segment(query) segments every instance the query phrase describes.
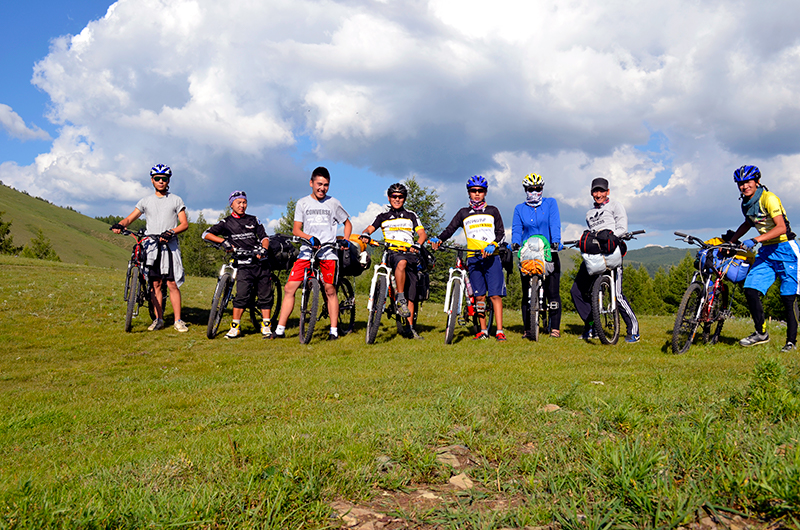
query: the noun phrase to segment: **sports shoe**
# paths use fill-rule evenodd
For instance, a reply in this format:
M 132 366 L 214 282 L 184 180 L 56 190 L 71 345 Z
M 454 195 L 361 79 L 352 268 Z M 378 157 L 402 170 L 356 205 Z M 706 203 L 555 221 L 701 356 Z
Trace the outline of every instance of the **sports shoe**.
M 638 334 L 630 334 L 626 336 L 625 341 L 628 343 L 636 343 L 640 341 L 640 335 Z
M 411 316 L 410 309 L 409 311 L 407 300 L 403 297 L 398 296 L 396 301 L 397 307 L 397 314 L 403 318 L 407 318 Z
M 412 339 L 419 340 L 424 340 L 424 338 L 418 334 L 416 330 L 413 328 L 411 328 L 407 336 Z
M 261 333 L 263 338 L 266 339 L 270 339 L 272 334 L 270 323 L 267 321 L 262 321 L 261 326 Z
M 160 330 L 164 328 L 164 321 L 161 319 L 155 319 L 147 329 L 150 331 Z
M 179 332 L 188 332 L 188 327 L 182 320 L 178 320 L 174 322 L 174 328 Z
M 795 344 L 791 342 L 787 342 L 783 348 L 781 350 L 782 353 L 786 353 L 788 352 L 795 351 L 796 350 L 796 346 Z
M 769 341 L 769 336 L 767 332 L 762 334 L 755 332 L 747 337 L 740 340 L 739 344 L 744 347 L 748 347 L 756 345 L 765 343 Z
M 501 331 L 496 333 L 496 340 L 499 341 L 505 341 L 507 340 L 505 334 Z
M 332 333 L 329 333 L 327 341 L 334 341 L 339 339 L 339 336 Z
M 485 333 L 481 331 L 482 332 L 477 333 L 473 340 L 484 340 L 489 339 L 489 338 L 488 334 Z
M 228 339 L 238 338 L 239 337 L 241 332 L 239 324 L 233 323 L 232 322 L 231 327 L 227 333 L 226 332 L 225 338 Z
M 595 339 L 596 337 L 593 328 L 590 328 L 583 333 L 580 338 L 583 340 L 588 340 Z
M 269 337 L 271 339 L 285 339 L 286 337 L 284 333 L 280 333 L 274 332 L 276 333 L 272 333 Z

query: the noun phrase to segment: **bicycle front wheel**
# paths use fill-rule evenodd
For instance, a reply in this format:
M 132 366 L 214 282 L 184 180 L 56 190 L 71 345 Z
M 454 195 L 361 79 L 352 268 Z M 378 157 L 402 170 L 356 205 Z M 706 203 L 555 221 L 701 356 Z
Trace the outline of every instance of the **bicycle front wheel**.
M 229 294 L 232 289 L 233 280 L 230 274 L 225 273 L 219 278 L 213 295 L 207 328 L 207 335 L 208 339 L 214 339 L 217 333 L 225 310 L 229 300 Z
M 340 337 L 348 334 L 354 330 L 356 309 L 354 290 L 349 280 L 345 278 L 342 278 L 337 289 L 337 294 L 339 302 L 339 314 L 338 331 Z
M 700 307 L 703 302 L 704 296 L 703 297 L 704 289 L 703 285 L 697 282 L 693 282 L 687 288 L 683 296 L 677 313 L 672 336 L 672 352 L 675 354 L 681 354 L 687 351 L 690 347 L 697 329 L 699 322 Z
M 462 298 L 461 289 L 461 284 L 458 282 L 453 282 L 451 291 L 450 306 L 450 312 L 447 319 L 445 335 L 445 344 L 451 344 L 454 337 L 454 334 L 458 319 L 459 313 L 459 306 Z
M 309 344 L 312 338 L 314 329 L 319 313 L 320 283 L 316 278 L 311 277 L 307 279 L 303 289 L 301 307 L 299 328 L 300 332 L 299 339 L 301 344 Z
M 540 326 L 539 327 L 540 305 L 539 292 L 541 285 L 541 277 L 537 275 L 531 278 L 530 283 L 529 316 L 529 333 L 534 341 L 538 341 Z
M 614 303 L 614 296 L 611 279 L 607 274 L 602 274 L 595 280 L 592 291 L 592 311 L 594 322 L 594 329 L 597 336 L 603 344 L 612 345 L 617 343 L 619 336 L 619 312 L 618 305 Z
M 132 320 L 137 309 L 137 305 L 139 297 L 140 283 L 139 285 L 140 274 L 138 266 L 133 266 L 128 271 L 129 276 L 126 282 L 128 289 L 125 323 L 125 332 L 131 332 L 132 328 Z
M 366 344 L 374 344 L 380 325 L 382 315 L 386 301 L 386 297 L 388 288 L 387 284 L 387 280 L 385 276 L 379 276 L 376 282 L 372 303 L 372 307 L 369 311 L 366 334 Z

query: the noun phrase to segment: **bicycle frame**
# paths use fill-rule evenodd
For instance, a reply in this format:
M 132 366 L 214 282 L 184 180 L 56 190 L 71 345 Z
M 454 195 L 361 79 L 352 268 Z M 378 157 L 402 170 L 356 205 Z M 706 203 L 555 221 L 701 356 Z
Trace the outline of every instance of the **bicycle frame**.
M 446 290 L 443 313 L 450 315 L 454 310 L 457 314 L 461 314 L 463 301 L 466 297 L 467 311 L 470 315 L 474 308 L 474 298 L 472 286 L 469 280 L 468 273 L 462 257 L 462 253 L 467 251 L 464 249 L 460 249 L 456 247 L 442 247 L 457 251 L 456 266 L 449 268 L 449 275 Z M 450 306 L 450 301 L 452 289 L 456 282 L 461 283 L 461 291 L 463 295 L 457 303 L 458 307 L 454 308 Z
M 385 250 L 382 257 L 381 263 L 374 266 L 374 271 L 372 281 L 371 279 L 370 293 L 367 305 L 368 312 L 372 310 L 374 300 L 376 293 L 376 288 L 379 277 L 385 277 L 387 280 L 387 290 L 391 290 L 392 293 L 396 293 L 396 281 L 392 269 L 386 263 L 386 257 L 387 253 Z M 392 289 L 388 289 L 390 285 Z M 389 293 L 387 291 L 387 299 Z

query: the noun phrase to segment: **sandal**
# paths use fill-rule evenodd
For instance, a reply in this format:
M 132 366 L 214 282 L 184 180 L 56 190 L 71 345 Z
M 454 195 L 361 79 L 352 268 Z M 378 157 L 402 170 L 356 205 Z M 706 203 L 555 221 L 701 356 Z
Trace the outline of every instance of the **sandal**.
M 550 334 L 551 337 L 556 338 L 560 338 L 560 330 L 552 330 Z

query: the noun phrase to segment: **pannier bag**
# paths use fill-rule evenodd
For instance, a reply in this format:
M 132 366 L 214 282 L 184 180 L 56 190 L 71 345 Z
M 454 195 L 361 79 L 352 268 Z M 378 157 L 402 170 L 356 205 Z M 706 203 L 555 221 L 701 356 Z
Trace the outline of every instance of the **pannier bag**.
M 430 295 L 430 276 L 428 272 L 422 270 L 417 273 L 418 278 L 417 279 L 416 291 L 417 297 L 417 302 L 420 302 L 428 300 Z
M 499 245 L 498 251 L 498 255 L 501 261 L 501 265 L 507 274 L 510 274 L 513 270 L 514 266 L 513 253 L 508 247 L 505 243 Z
M 285 270 L 287 271 L 291 269 L 299 254 L 299 250 L 290 242 L 290 238 L 276 234 L 269 237 L 268 260 L 271 270 L 276 271 Z
M 432 271 L 435 267 L 436 261 L 434 256 L 426 247 L 422 246 L 420 250 L 420 268 L 421 272 Z
M 625 244 L 610 230 L 606 229 L 598 232 L 585 231 L 581 236 L 579 243 L 579 248 L 582 253 L 587 254 L 600 254 L 611 255 L 620 246 L 623 248 L 621 253 L 624 257 L 627 249 Z
M 366 251 L 366 245 L 359 240 L 358 236 L 350 236 L 350 244 L 348 248 L 337 248 L 337 256 L 339 260 L 339 274 L 342 276 L 359 276 L 370 266 L 371 262 L 369 255 Z
M 734 256 L 735 257 L 724 258 L 721 270 L 723 270 L 728 279 L 733 282 L 740 282 L 744 281 L 750 269 L 750 265 L 747 261 Z
M 525 240 L 518 251 L 519 265 L 521 272 L 526 275 L 543 275 L 553 271 L 552 257 L 550 244 L 544 236 L 540 235 L 533 235 Z
M 695 267 L 702 270 L 709 267 L 719 270 L 731 281 L 736 282 L 740 282 L 745 279 L 750 267 L 754 261 L 755 257 L 755 253 L 739 249 L 732 251 L 713 248 L 699 250 L 695 262 Z M 724 242 L 721 238 L 713 238 L 705 242 L 706 244 L 713 245 L 718 245 Z
M 607 269 L 613 269 L 622 265 L 622 254 L 618 246 L 611 254 L 593 254 L 583 253 L 582 255 L 587 271 L 591 275 L 595 275 L 603 273 Z

